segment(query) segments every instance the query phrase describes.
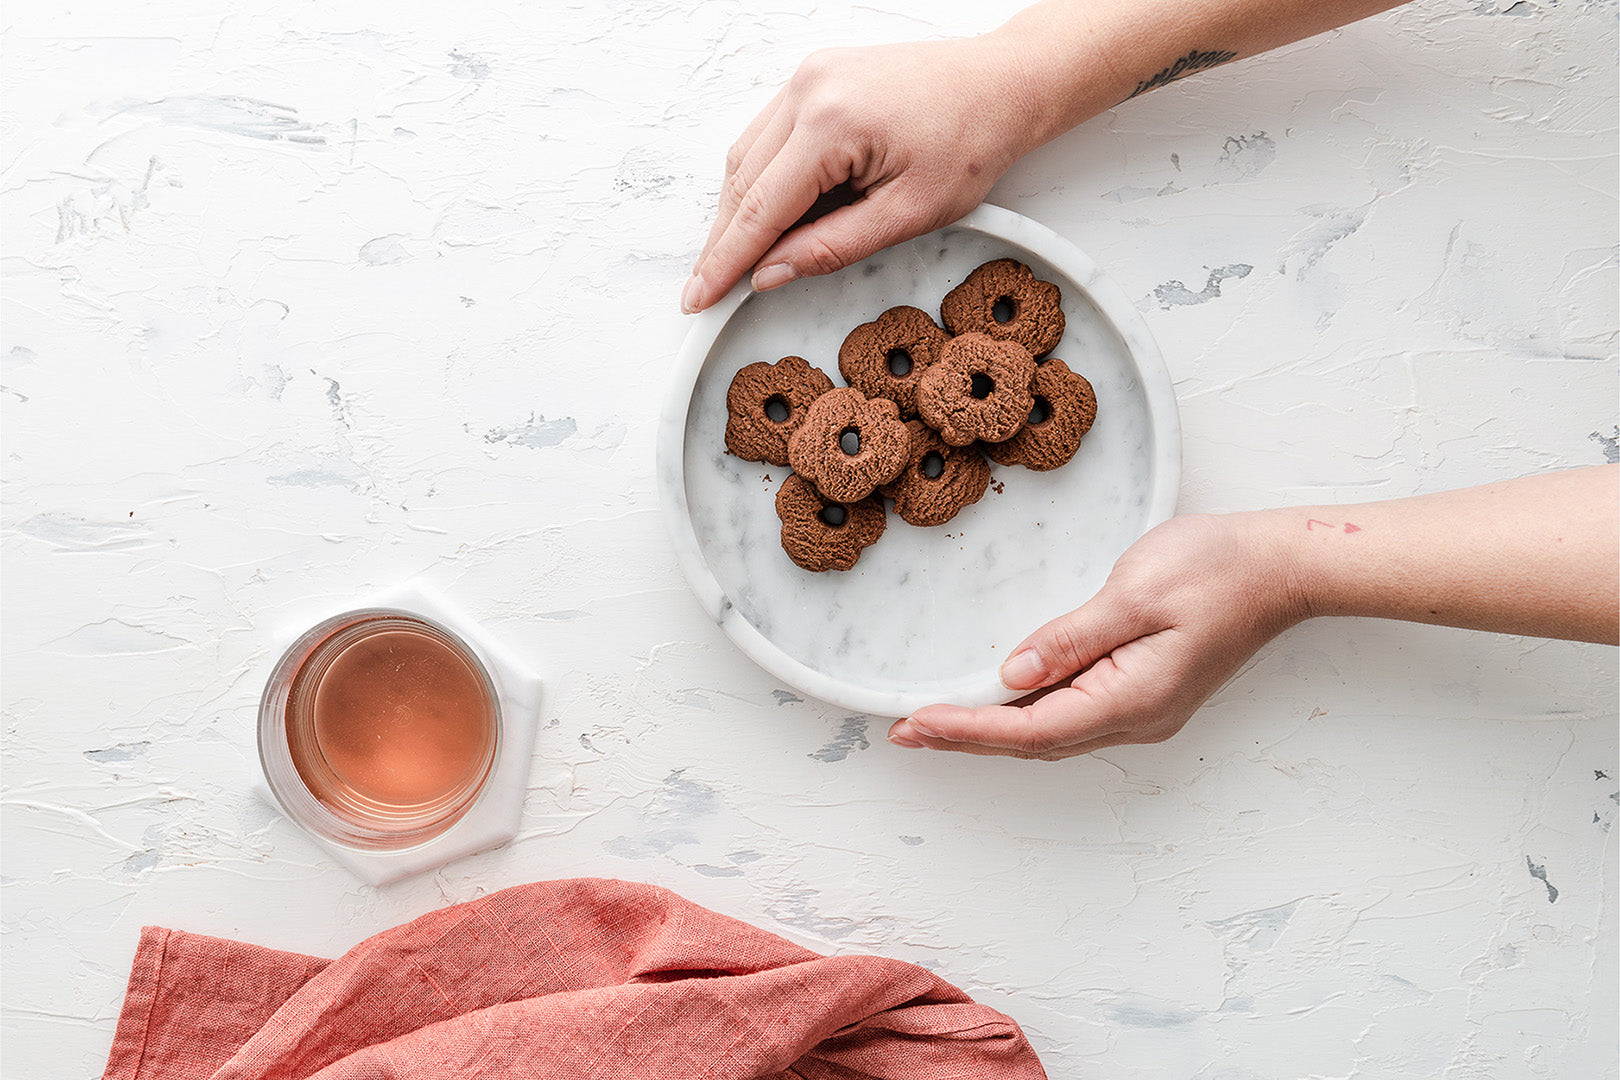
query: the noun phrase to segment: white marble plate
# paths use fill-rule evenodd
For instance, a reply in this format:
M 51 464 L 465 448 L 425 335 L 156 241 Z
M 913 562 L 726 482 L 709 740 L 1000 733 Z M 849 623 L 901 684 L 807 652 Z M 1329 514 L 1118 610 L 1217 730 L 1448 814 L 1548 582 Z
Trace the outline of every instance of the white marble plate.
M 1012 698 L 996 675 L 1007 652 L 1040 624 L 1095 595 L 1116 558 L 1143 532 L 1172 514 L 1180 475 L 1180 432 L 1170 378 L 1146 325 L 1126 296 L 1075 245 L 1043 226 L 1005 209 L 983 205 L 956 224 L 881 253 L 841 272 L 758 295 L 741 286 L 715 307 L 695 317 L 678 359 L 658 435 L 658 484 L 680 564 L 702 605 L 741 650 L 788 685 L 817 698 L 856 711 L 900 717 L 927 703 L 989 704 Z M 915 529 L 890 512 L 886 531 L 849 572 L 805 573 L 781 551 L 773 498 L 788 470 L 741 460 L 725 453 L 726 391 L 735 372 L 748 363 L 800 354 L 841 384 L 837 351 L 848 331 L 894 305 L 911 304 L 936 315 L 943 296 L 983 261 L 1015 257 L 1061 287 L 1068 329 L 1054 354 L 1091 380 L 1099 400 L 1098 419 L 1071 463 L 1047 473 L 993 465 L 992 490 L 945 526 Z

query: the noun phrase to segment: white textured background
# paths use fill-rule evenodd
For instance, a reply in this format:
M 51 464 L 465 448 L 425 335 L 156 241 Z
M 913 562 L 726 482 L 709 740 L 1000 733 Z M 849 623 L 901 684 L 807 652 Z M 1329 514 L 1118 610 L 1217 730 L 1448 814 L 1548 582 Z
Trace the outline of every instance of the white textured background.
M 428 909 L 536 877 L 600 874 L 654 882 L 825 951 L 877 951 L 925 964 L 1022 1021 L 1054 1077 L 1593 1077 L 1616 1074 L 1616 658 L 1611 649 L 1366 622 L 1319 621 L 1282 636 L 1175 740 L 1058 765 L 914 754 L 887 747 L 881 724 L 797 699 L 744 660 L 704 617 L 675 568 L 652 491 L 653 424 L 683 327 L 676 296 L 706 229 L 725 146 L 814 47 L 982 31 L 1002 18 L 971 2 L 698 2 L 408 4 L 89 1 L 6 5 L 3 47 L 4 1025 L 0 1072 L 43 1080 L 97 1075 L 108 1047 L 139 925 L 155 923 L 328 955 Z M 1139 300 L 1174 374 L 1186 428 L 1183 508 L 1203 511 L 1403 495 L 1618 457 L 1615 0 L 1435 0 L 1138 98 L 1030 157 L 991 196 L 1073 238 Z M 381 892 L 361 886 L 244 790 L 270 627 L 284 612 L 422 574 L 554 679 L 519 841 Z

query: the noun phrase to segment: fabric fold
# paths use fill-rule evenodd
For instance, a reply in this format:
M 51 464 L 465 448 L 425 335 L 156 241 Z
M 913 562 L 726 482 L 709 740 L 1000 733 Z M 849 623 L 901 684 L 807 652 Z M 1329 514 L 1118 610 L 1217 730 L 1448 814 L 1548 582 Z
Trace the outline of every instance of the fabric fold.
M 158 928 L 143 930 L 104 1080 L 484 1078 L 796 1077 L 812 1080 L 983 1080 L 1045 1077 L 1017 1024 L 916 965 L 874 956 L 821 956 L 757 928 L 697 906 L 662 888 L 605 879 L 574 879 L 519 886 L 427 915 L 368 939 L 333 961 Z

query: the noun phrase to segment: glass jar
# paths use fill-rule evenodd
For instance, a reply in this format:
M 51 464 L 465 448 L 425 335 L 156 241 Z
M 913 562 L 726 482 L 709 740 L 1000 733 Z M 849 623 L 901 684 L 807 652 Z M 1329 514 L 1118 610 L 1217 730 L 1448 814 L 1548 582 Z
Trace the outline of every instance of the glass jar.
M 280 807 L 295 821 L 329 842 L 372 852 L 395 852 L 422 845 L 445 833 L 480 800 L 501 747 L 501 701 L 478 654 L 450 629 L 419 614 L 391 608 L 366 608 L 331 617 L 305 632 L 282 656 L 266 686 L 259 711 L 258 746 L 266 780 Z

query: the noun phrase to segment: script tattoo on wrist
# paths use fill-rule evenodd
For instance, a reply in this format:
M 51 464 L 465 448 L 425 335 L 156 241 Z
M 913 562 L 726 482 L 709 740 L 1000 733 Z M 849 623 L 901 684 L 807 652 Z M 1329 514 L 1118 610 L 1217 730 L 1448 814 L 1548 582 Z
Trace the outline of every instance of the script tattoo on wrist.
M 1127 100 L 1197 72 L 1221 65 L 1237 58 L 1237 52 L 1222 50 L 1199 51 L 1195 49 L 1148 79 L 1139 82 Z

